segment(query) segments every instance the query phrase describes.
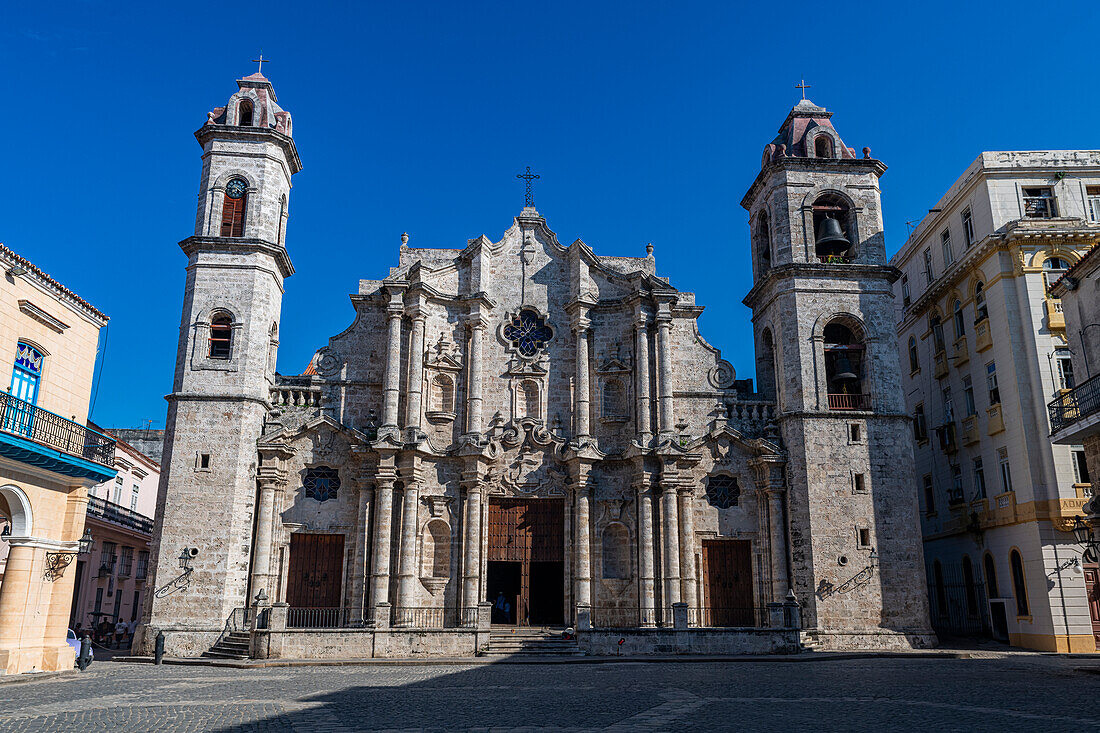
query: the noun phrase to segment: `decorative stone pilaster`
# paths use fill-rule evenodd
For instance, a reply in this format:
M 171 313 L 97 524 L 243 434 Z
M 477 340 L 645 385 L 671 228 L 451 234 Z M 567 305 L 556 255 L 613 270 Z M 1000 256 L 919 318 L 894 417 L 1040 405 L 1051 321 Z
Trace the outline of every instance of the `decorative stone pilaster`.
M 401 321 L 404 311 L 402 299 L 404 285 L 387 284 L 386 288 L 389 298 L 386 309 L 387 323 L 387 335 L 386 356 L 383 387 L 383 402 L 382 423 L 379 430 L 379 437 L 396 432 L 398 428 L 398 405 L 400 389 L 400 363 Z
M 275 576 L 271 571 L 271 560 L 274 543 L 274 526 L 277 495 L 282 493 L 287 486 L 288 475 L 279 456 L 272 454 L 262 455 L 261 464 L 257 470 L 257 480 L 259 487 L 259 494 L 256 512 L 256 530 L 252 556 L 251 573 L 251 595 L 254 596 L 263 589 L 269 598 L 273 597 L 276 587 Z
M 483 401 L 482 396 L 482 369 L 485 333 L 488 325 L 479 313 L 469 315 L 468 325 L 470 342 L 467 375 L 467 415 L 466 430 L 468 434 L 480 433 L 484 426 L 482 410 Z
M 463 527 L 463 567 L 462 590 L 462 607 L 468 614 L 470 609 L 477 608 L 480 600 L 479 594 L 481 559 L 481 524 L 483 488 L 479 480 L 475 477 L 466 484 L 466 494 Z
M 415 607 L 416 589 L 416 550 L 418 529 L 419 487 L 415 480 L 411 480 L 405 487 L 403 493 L 403 503 L 399 551 L 397 602 L 397 625 L 405 626 L 412 622 L 412 615 L 408 610 Z
M 638 509 L 638 540 L 639 594 L 639 625 L 647 627 L 656 625 L 655 551 L 653 517 L 653 499 L 651 487 L 646 483 L 639 482 L 635 485 Z
M 424 374 L 423 366 L 424 350 L 425 314 L 418 304 L 412 314 L 412 323 L 409 347 L 409 366 L 405 423 L 410 436 L 414 440 L 419 435 L 422 422 L 422 410 Z
M 575 396 L 575 436 L 580 443 L 591 435 L 590 402 L 589 334 L 590 328 L 590 322 L 586 315 L 577 314 L 573 327 L 575 338 L 576 349 Z
M 591 559 L 590 512 L 591 486 L 588 479 L 588 467 L 581 463 L 580 474 L 577 478 L 574 493 L 575 556 L 574 597 L 578 610 L 582 608 L 590 609 L 592 600 L 591 587 Z
M 671 330 L 672 326 L 671 301 L 663 300 L 658 303 L 658 310 L 656 315 L 657 331 L 658 371 L 659 393 L 659 431 L 662 437 L 671 437 L 675 431 L 673 388 L 674 384 L 672 361 Z
M 679 556 L 681 601 L 692 607 L 697 606 L 697 598 L 695 564 L 694 496 L 694 488 L 691 484 L 680 487 L 677 492 L 679 525 Z
M 679 546 L 678 498 L 675 484 L 662 482 L 661 489 L 661 510 L 663 549 L 662 557 L 663 565 L 663 617 L 667 618 L 668 608 L 681 601 Z
M 638 442 L 644 446 L 649 445 L 653 434 L 651 417 L 650 396 L 649 347 L 648 316 L 639 309 L 635 315 L 636 359 L 636 402 Z
M 373 621 L 378 626 L 380 614 L 377 609 L 385 603 L 386 608 L 384 625 L 388 625 L 389 613 L 389 598 L 392 508 L 395 473 L 392 467 L 379 469 L 376 481 L 376 500 L 375 531 L 371 554 L 372 555 L 371 606 L 376 609 Z
M 765 524 L 771 579 L 771 600 L 777 602 L 784 600 L 790 588 L 787 558 L 787 535 L 785 513 L 786 479 L 785 463 L 780 456 L 762 456 L 755 459 L 750 463 L 755 475 L 761 516 L 766 518 Z
M 371 509 L 374 491 L 372 475 L 359 475 L 356 480 L 358 492 L 358 530 L 355 535 L 355 565 L 352 575 L 352 598 L 355 611 L 360 617 L 352 620 L 359 624 L 365 624 L 371 615 L 367 612 L 369 588 L 367 579 L 371 576 L 367 563 L 371 553 L 371 546 L 369 534 Z

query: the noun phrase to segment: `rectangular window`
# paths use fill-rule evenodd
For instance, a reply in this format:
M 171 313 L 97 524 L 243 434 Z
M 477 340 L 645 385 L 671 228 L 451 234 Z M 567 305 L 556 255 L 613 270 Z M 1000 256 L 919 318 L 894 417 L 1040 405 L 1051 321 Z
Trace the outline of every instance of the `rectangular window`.
M 131 573 L 133 561 L 133 554 L 134 548 L 125 546 L 121 548 L 119 573 L 119 577 L 128 577 Z
M 964 243 L 965 247 L 970 247 L 974 241 L 974 232 L 971 209 L 968 207 L 962 211 L 961 215 Z
M 1100 223 L 1100 186 L 1088 186 L 1086 188 L 1088 203 L 1088 213 L 1090 221 Z
M 1075 483 L 1082 484 L 1090 484 L 1091 482 L 1086 461 L 1086 455 L 1083 450 L 1075 449 L 1072 452 L 1072 460 L 1074 471 Z
M 949 498 L 950 503 L 955 504 L 964 502 L 964 497 L 962 475 L 961 467 L 957 465 L 951 466 L 952 474 L 952 486 Z
M 989 401 L 990 406 L 995 405 L 1000 403 L 999 389 L 998 387 L 995 362 L 990 362 L 986 365 L 987 373 L 987 382 Z
M 136 573 L 136 577 L 139 579 L 144 579 L 147 577 L 149 556 L 149 551 L 141 550 L 138 554 Z
M 927 474 L 923 476 L 923 489 L 925 504 L 925 510 L 926 514 L 931 515 L 935 514 L 935 495 L 933 482 L 931 474 Z
M 94 612 L 100 612 L 102 608 L 103 595 L 104 591 L 103 587 L 97 587 L 94 605 Z
M 1057 366 L 1057 370 L 1058 388 L 1062 390 L 1070 390 L 1074 388 L 1075 384 L 1072 361 L 1068 349 L 1060 349 L 1055 352 L 1055 359 Z
M 1013 490 L 1010 466 L 1006 448 L 998 448 L 1000 470 L 1002 482 L 1002 488 L 1004 492 L 1009 492 Z
M 984 474 L 983 462 L 981 457 L 977 457 L 973 459 L 973 474 L 975 490 L 978 498 L 983 499 L 987 497 L 986 484 Z
M 923 403 L 920 403 L 915 406 L 914 413 L 914 437 L 917 442 L 922 442 L 927 440 L 927 428 L 925 412 Z
M 966 411 L 966 416 L 972 416 L 976 414 L 976 408 L 971 377 L 968 375 L 963 377 L 963 383 L 964 399 Z
M 950 266 L 954 262 L 954 258 L 951 243 L 950 230 L 944 230 L 941 234 L 941 244 L 945 268 Z
M 907 307 L 911 302 L 911 297 L 908 279 L 906 275 L 903 275 L 901 279 L 901 287 L 903 299 L 903 305 Z
M 853 475 L 854 483 L 854 493 L 866 493 L 865 475 L 861 473 L 857 473 Z
M 1055 201 L 1050 187 L 1028 187 L 1022 189 L 1024 209 L 1024 217 L 1029 218 L 1051 218 L 1057 216 Z
M 945 423 L 949 423 L 953 421 L 954 417 L 953 408 L 953 400 L 950 387 L 944 387 L 942 390 L 943 414 Z
M 130 509 L 135 512 L 137 509 L 140 492 L 140 487 L 136 483 L 132 488 L 131 498 L 130 503 Z
M 114 566 L 116 559 L 116 543 L 110 542 L 104 542 L 101 553 L 101 562 L 100 575 L 112 575 L 114 571 Z
M 124 481 L 123 476 L 117 476 L 115 482 L 111 500 L 115 504 L 120 504 Z
M 863 528 L 859 528 L 857 533 L 858 539 L 858 544 L 860 548 L 865 548 L 870 547 L 871 543 L 869 528 Z
M 932 262 L 932 258 L 930 249 L 925 249 L 923 254 L 924 262 L 924 268 L 927 284 L 931 284 L 934 280 L 934 276 Z

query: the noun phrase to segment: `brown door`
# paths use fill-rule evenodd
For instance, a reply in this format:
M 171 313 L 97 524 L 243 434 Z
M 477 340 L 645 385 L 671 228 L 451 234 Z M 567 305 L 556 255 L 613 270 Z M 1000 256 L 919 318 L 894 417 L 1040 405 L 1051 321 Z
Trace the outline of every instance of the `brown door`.
M 707 626 L 755 626 L 752 582 L 750 542 L 741 540 L 703 540 L 703 581 L 706 607 L 701 609 L 700 624 Z
M 339 607 L 341 603 L 341 583 L 343 564 L 344 536 L 337 534 L 318 534 L 292 533 L 291 538 L 287 593 L 287 602 L 290 607 L 303 608 Z
M 1094 639 L 1098 649 L 1100 649 L 1100 565 L 1094 564 L 1084 564 L 1083 569 Z
M 496 603 L 498 593 L 504 595 L 510 610 L 505 616 L 499 609 L 494 611 L 494 622 L 501 623 L 529 624 L 532 620 L 536 623 L 561 623 L 562 609 L 564 542 L 563 527 L 564 507 L 562 501 L 555 499 L 502 499 L 491 499 L 489 510 L 489 544 L 487 561 L 491 563 L 486 591 L 488 601 Z M 532 576 L 538 586 L 533 590 Z M 539 607 L 532 608 L 533 598 Z

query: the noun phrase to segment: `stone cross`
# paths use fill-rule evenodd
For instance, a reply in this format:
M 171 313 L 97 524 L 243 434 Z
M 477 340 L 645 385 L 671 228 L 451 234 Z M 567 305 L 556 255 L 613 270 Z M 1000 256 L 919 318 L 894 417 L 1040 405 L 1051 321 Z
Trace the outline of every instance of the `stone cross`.
M 264 59 L 261 52 L 259 59 L 253 59 L 252 62 L 258 63 L 258 73 L 262 74 L 262 63 L 268 62 L 269 63 L 271 59 Z
M 799 88 L 802 93 L 802 100 L 806 100 L 806 95 L 805 91 L 807 88 L 811 88 L 811 85 L 806 85 L 804 79 L 801 79 L 799 85 L 795 85 L 795 88 Z

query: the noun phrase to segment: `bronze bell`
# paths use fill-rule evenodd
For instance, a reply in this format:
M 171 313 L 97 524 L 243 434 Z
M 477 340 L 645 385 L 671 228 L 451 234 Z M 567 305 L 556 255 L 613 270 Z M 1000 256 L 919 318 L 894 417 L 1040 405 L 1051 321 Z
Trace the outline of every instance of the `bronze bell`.
M 823 219 L 817 230 L 815 241 L 816 254 L 820 257 L 825 257 L 844 254 L 852 245 L 845 235 L 839 221 L 830 217 Z
M 835 373 L 833 378 L 835 381 L 854 380 L 859 378 L 854 369 L 850 359 L 847 355 L 843 353 L 837 357 L 835 364 Z

